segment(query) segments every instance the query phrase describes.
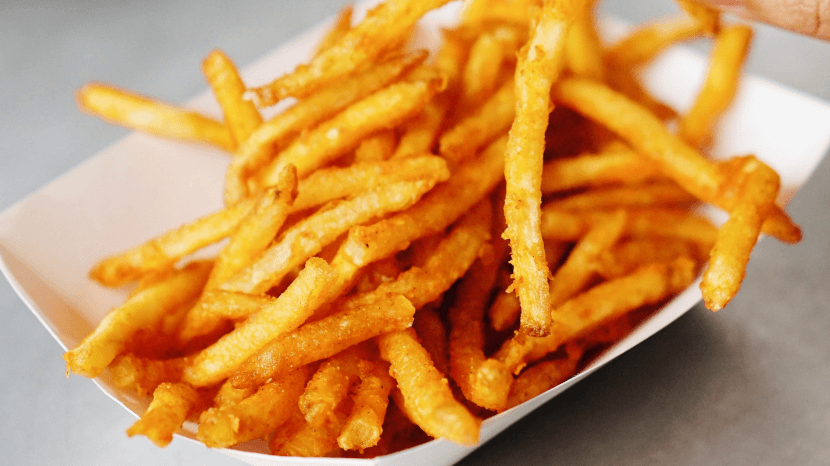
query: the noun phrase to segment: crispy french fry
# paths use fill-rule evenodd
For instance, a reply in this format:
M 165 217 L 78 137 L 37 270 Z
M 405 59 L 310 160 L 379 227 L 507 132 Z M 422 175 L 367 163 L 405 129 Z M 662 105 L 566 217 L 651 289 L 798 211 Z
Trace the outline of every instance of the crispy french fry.
M 347 418 L 347 414 L 343 411 L 338 409 L 330 419 L 323 426 L 314 426 L 306 422 L 298 410 L 292 419 L 284 426 L 276 431 L 269 443 L 271 454 L 282 456 L 313 457 L 340 456 L 338 449 L 337 438 Z
M 640 185 L 629 185 L 618 187 L 610 187 L 594 189 L 549 202 L 545 206 L 555 209 L 565 210 L 602 209 L 621 207 L 654 207 L 680 205 L 688 205 L 695 201 L 694 197 L 670 181 L 664 181 Z
M 183 380 L 197 387 L 215 384 L 231 375 L 241 363 L 275 337 L 288 333 L 300 326 L 319 307 L 330 299 L 328 287 L 336 280 L 336 271 L 321 259 L 311 258 L 296 279 L 289 286 L 269 307 L 264 308 L 230 333 L 222 337 L 214 344 L 198 353 L 184 370 Z
M 197 437 L 207 446 L 214 448 L 225 448 L 254 439 L 263 437 L 285 423 L 291 418 L 309 375 L 307 367 L 301 367 L 272 382 L 266 383 L 259 388 L 256 393 L 233 405 L 209 409 L 201 415 Z
M 225 123 L 238 146 L 245 142 L 254 130 L 262 124 L 263 120 L 257 108 L 251 102 L 241 98 L 245 91 L 245 86 L 233 62 L 221 51 L 217 49 L 210 52 L 202 63 L 202 71 L 216 98 L 223 112 Z
M 403 41 L 410 29 L 423 14 L 448 2 L 450 0 L 389 0 L 370 11 L 362 21 L 353 27 L 336 43 L 312 59 L 310 63 L 297 67 L 295 71 L 279 78 L 267 85 L 253 89 L 249 93 L 259 107 L 269 106 L 288 96 L 300 98 L 355 71 L 362 66 L 374 60 L 390 48 Z
M 436 311 L 435 306 L 429 304 L 417 310 L 414 318 L 413 327 L 421 343 L 429 354 L 437 370 L 445 375 L 449 375 L 449 359 L 447 330 L 441 318 Z
M 512 327 L 518 320 L 521 309 L 520 303 L 514 292 L 509 292 L 503 291 L 497 294 L 493 302 L 487 312 L 491 327 L 497 331 L 504 331 Z
M 752 29 L 744 25 L 732 25 L 721 30 L 716 37 L 710 59 L 710 64 L 705 81 L 698 95 L 692 108 L 684 115 L 679 124 L 678 131 L 680 137 L 688 144 L 693 147 L 700 147 L 710 136 L 711 130 L 722 113 L 731 103 L 736 93 L 743 64 L 746 58 L 752 37 Z
M 189 110 L 177 107 L 136 94 L 98 83 L 90 83 L 81 88 L 75 96 L 80 109 L 111 123 L 165 138 L 209 144 L 230 152 L 236 148 L 233 137 L 228 129 L 220 122 Z
M 149 396 L 162 383 L 170 383 L 179 381 L 187 361 L 185 358 L 177 358 L 162 360 L 157 360 L 139 357 L 133 354 L 124 354 L 114 359 L 109 367 L 113 383 L 118 387 L 132 390 L 142 397 Z
M 244 144 L 240 146 L 235 157 L 231 161 L 225 178 L 225 201 L 228 206 L 248 195 L 247 179 L 270 162 L 277 153 L 277 149 L 286 146 L 289 140 L 306 128 L 310 128 L 331 117 L 350 105 L 374 93 L 424 61 L 428 54 L 424 51 L 395 56 L 375 66 L 323 89 L 303 100 L 261 125 Z
M 394 377 L 403 396 L 407 412 L 411 419 L 430 435 L 436 438 L 444 438 L 463 445 L 473 445 L 478 442 L 480 420 L 474 417 L 463 405 L 456 401 L 446 379 L 435 368 L 427 352 L 418 342 L 414 330 L 409 329 L 383 334 L 378 340 L 382 358 L 390 363 L 390 374 Z
M 197 337 L 209 334 L 222 326 L 221 324 L 227 321 L 241 321 L 268 306 L 273 305 L 275 298 L 265 295 L 255 295 L 246 293 L 217 290 L 204 291 L 197 305 L 193 308 L 185 321 L 179 336 L 183 342 L 188 342 Z
M 595 27 L 594 18 L 595 0 L 585 0 L 575 11 L 575 20 L 569 31 L 565 46 L 565 51 L 568 69 L 576 75 L 593 79 L 602 80 L 605 73 L 604 66 L 603 47 Z
M 558 385 L 567 380 L 575 374 L 576 368 L 582 353 L 581 351 L 568 351 L 567 356 L 563 358 L 541 362 L 529 368 L 513 381 L 507 401 L 507 408 L 512 408 Z
M 367 97 L 350 106 L 332 118 L 300 137 L 277 156 L 259 175 L 258 181 L 261 186 L 269 186 L 275 184 L 277 176 L 286 165 L 292 164 L 297 167 L 299 177 L 304 178 L 314 170 L 343 155 L 358 144 L 362 138 L 378 130 L 394 127 L 419 113 L 433 96 L 446 86 L 445 78 L 438 76 L 425 81 L 403 82 L 394 84 Z
M 653 162 L 639 155 L 627 146 L 621 143 L 613 143 L 607 145 L 597 153 L 585 153 L 577 156 L 552 160 L 544 165 L 541 186 L 543 193 L 558 192 L 587 187 L 599 187 L 617 184 L 636 184 L 657 178 L 661 176 L 658 166 Z
M 237 389 L 233 387 L 229 380 L 226 380 L 220 387 L 214 398 L 213 405 L 213 409 L 218 409 L 237 405 L 257 392 L 258 387 L 253 387 L 246 389 Z
M 691 0 L 674 0 L 681 8 L 701 25 L 703 31 L 708 35 L 713 36 L 719 33 L 720 29 L 720 12 L 716 9 L 704 4 Z
M 516 72 L 516 117 L 510 129 L 505 156 L 506 198 L 504 208 L 507 225 L 504 237 L 510 241 L 512 256 L 514 287 L 521 303 L 520 330 L 528 335 L 541 336 L 548 334 L 550 325 L 550 299 L 548 285 L 550 272 L 546 265 L 540 227 L 541 182 L 546 128 L 552 105 L 549 98 L 551 87 L 557 79 L 563 65 L 564 43 L 571 23 L 574 6 L 567 0 L 546 0 L 528 42 L 520 52 Z
M 380 334 L 405 328 L 411 325 L 415 309 L 407 299 L 399 295 L 395 295 L 389 298 L 354 308 L 347 308 L 322 319 L 305 325 L 294 331 L 274 339 L 246 361 L 232 377 L 233 387 L 242 388 L 254 386 L 297 367 L 331 356 L 353 345 L 369 339 Z
M 507 26 L 499 26 L 490 31 L 485 31 L 476 38 L 469 51 L 469 56 L 462 73 L 459 104 L 461 108 L 476 104 L 490 95 L 496 87 L 504 63 L 508 57 L 514 56 L 520 44 L 520 38 L 518 33 L 514 28 Z
M 345 5 L 338 13 L 333 22 L 330 28 L 326 33 L 317 46 L 315 56 L 319 56 L 327 50 L 336 45 L 351 28 L 353 9 L 352 5 Z
M 131 437 L 135 435 L 144 435 L 160 447 L 165 447 L 172 441 L 173 435 L 182 425 L 189 415 L 200 404 L 200 395 L 194 388 L 185 383 L 162 383 L 155 390 L 153 394 L 153 400 L 144 415 L 127 430 L 127 435 Z
M 384 367 L 379 364 L 371 364 L 371 367 L 362 368 L 361 381 L 355 392 L 354 399 L 354 406 L 337 440 L 340 447 L 345 450 L 363 450 L 377 445 L 383 431 L 383 424 L 389 402 L 390 391 L 395 386 L 395 382 Z
M 306 421 L 313 426 L 321 426 L 333 416 L 338 405 L 347 397 L 352 386 L 358 381 L 359 373 L 359 365 L 363 356 L 353 348 L 349 348 L 323 362 L 308 383 L 299 399 L 299 407 Z
M 706 249 L 708 256 L 708 245 L 700 246 L 690 242 L 675 239 L 658 237 L 642 237 L 621 242 L 610 249 L 601 253 L 598 258 L 596 264 L 598 274 L 607 279 L 611 279 L 624 276 L 642 266 L 655 262 L 665 262 L 673 260 L 679 257 L 687 257 L 703 261 L 702 249 Z
M 365 139 L 360 143 L 355 151 L 354 159 L 354 163 L 371 162 L 387 160 L 393 155 L 397 143 L 395 132 L 390 129 L 380 131 L 374 135 Z
M 614 63 L 617 67 L 628 68 L 639 66 L 644 64 L 674 44 L 698 37 L 702 34 L 703 29 L 699 22 L 689 17 L 683 17 L 666 20 L 661 20 L 641 26 L 624 38 L 609 48 L 606 54 L 606 60 Z
M 714 311 L 722 309 L 737 293 L 743 280 L 750 254 L 757 241 L 762 225 L 772 209 L 780 186 L 780 179 L 776 172 L 755 157 L 749 156 L 742 167 L 742 180 L 738 180 L 738 185 L 733 208 L 727 221 L 719 230 L 711 255 L 708 268 L 703 276 L 701 287 L 706 307 Z
M 63 354 L 68 369 L 77 374 L 92 378 L 97 377 L 120 354 L 126 349 L 132 337 L 142 329 L 152 328 L 160 324 L 166 313 L 180 304 L 188 301 L 199 294 L 206 281 L 213 262 L 198 262 L 190 264 L 181 270 L 174 273 L 167 279 L 129 298 L 125 303 L 109 312 L 90 335 L 85 338 L 77 347 Z

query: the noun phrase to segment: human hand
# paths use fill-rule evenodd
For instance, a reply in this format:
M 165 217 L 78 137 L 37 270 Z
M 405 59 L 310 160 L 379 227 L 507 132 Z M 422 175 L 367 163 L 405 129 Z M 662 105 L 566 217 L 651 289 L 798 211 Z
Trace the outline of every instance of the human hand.
M 756 20 L 804 34 L 817 37 L 826 40 L 830 40 L 830 1 L 826 0 L 701 0 L 702 3 L 706 3 L 716 7 L 725 12 L 732 13 L 748 19 Z

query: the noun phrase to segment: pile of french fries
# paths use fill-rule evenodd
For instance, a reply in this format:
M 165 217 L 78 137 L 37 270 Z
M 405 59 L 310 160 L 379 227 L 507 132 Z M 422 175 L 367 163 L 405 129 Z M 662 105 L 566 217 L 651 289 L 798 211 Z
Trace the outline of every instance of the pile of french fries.
M 264 437 L 275 455 L 372 457 L 393 452 L 439 437 L 470 446 L 479 441 L 480 420 L 524 402 L 570 378 L 601 351 L 621 338 L 705 270 L 701 287 L 707 307 L 719 311 L 738 292 L 751 251 L 761 231 L 789 243 L 799 242 L 802 232 L 776 204 L 779 175 L 752 155 L 715 163 L 703 154 L 718 118 L 734 96 L 751 37 L 747 26 L 722 24 L 716 11 L 684 1 L 685 17 L 640 26 L 616 44 L 601 44 L 595 28 L 593 0 L 471 0 L 435 54 L 406 47 L 419 17 L 449 0 L 386 0 L 353 26 L 351 8 L 344 8 L 308 63 L 262 87 L 248 88 L 227 56 L 214 50 L 201 68 L 224 114 L 223 122 L 101 84 L 88 84 L 78 93 L 80 107 L 109 121 L 163 137 L 214 145 L 231 153 L 224 191 L 225 208 L 99 262 L 90 277 L 108 287 L 137 283 L 126 302 L 110 312 L 87 339 L 63 356 L 71 372 L 93 378 L 108 370 L 116 386 L 153 398 L 145 414 L 128 430 L 164 447 L 187 419 L 199 420 L 198 438 L 210 447 L 228 447 Z M 637 70 L 674 43 L 705 35 L 713 40 L 709 72 L 692 109 L 682 115 L 649 94 L 637 79 Z M 691 209 L 702 201 L 727 211 L 730 217 L 719 229 Z M 291 96 L 295 105 L 264 122 L 259 110 Z M 189 260 L 194 251 L 225 240 L 220 253 L 212 260 Z

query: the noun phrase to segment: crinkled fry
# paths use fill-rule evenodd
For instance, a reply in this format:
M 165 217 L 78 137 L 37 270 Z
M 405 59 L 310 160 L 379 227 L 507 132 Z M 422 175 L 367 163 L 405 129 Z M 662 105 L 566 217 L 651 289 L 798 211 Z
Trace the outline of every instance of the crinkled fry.
M 361 372 L 368 372 L 361 375 L 361 379 L 353 397 L 354 401 L 354 406 L 337 440 L 340 447 L 345 450 L 363 450 L 377 445 L 383 431 L 383 424 L 389 402 L 390 391 L 395 386 L 395 382 L 384 367 L 379 364 L 366 363 L 366 368 Z
M 598 258 L 596 264 L 598 274 L 607 279 L 617 278 L 627 275 L 639 267 L 655 262 L 665 262 L 673 260 L 679 257 L 688 257 L 702 262 L 706 258 L 701 254 L 705 248 L 690 242 L 671 238 L 655 237 L 643 237 L 628 240 L 619 243 L 607 251 L 601 253 Z M 708 248 L 706 253 L 708 257 Z
M 329 357 L 351 346 L 383 333 L 403 329 L 411 326 L 415 309 L 407 299 L 399 295 L 393 295 L 392 297 L 354 308 L 345 308 L 324 318 L 304 325 L 294 331 L 276 338 L 262 348 L 241 365 L 232 378 L 233 387 L 242 388 L 254 386 L 297 367 Z
M 684 16 L 683 17 L 653 22 L 639 27 L 624 38 L 609 48 L 606 53 L 606 60 L 614 63 L 617 67 L 630 68 L 642 65 L 651 60 L 659 54 L 677 43 L 699 37 L 703 31 L 702 25 L 694 19 Z
M 336 271 L 323 260 L 318 258 L 310 258 L 297 277 L 273 303 L 252 316 L 230 333 L 225 335 L 212 345 L 198 353 L 184 371 L 183 380 L 197 387 L 215 384 L 230 376 L 240 364 L 274 338 L 289 333 L 298 327 L 310 317 L 317 308 L 329 301 L 329 287 L 337 280 Z
M 442 156 L 456 163 L 461 163 L 475 155 L 480 148 L 505 133 L 509 128 L 515 117 L 514 79 L 508 79 L 495 93 L 485 100 L 483 104 L 442 134 L 439 140 L 439 151 Z
M 158 360 L 140 357 L 133 354 L 126 354 L 116 357 L 109 366 L 110 374 L 114 384 L 118 387 L 133 390 L 141 397 L 149 396 L 162 383 L 179 381 L 187 361 L 185 358 L 178 358 Z
M 447 330 L 443 322 L 437 312 L 434 305 L 430 303 L 419 309 L 416 313 L 414 318 L 413 327 L 421 343 L 429 354 L 437 370 L 445 375 L 449 375 L 449 359 Z
M 717 35 L 711 52 L 709 69 L 703 85 L 691 109 L 684 115 L 679 124 L 678 131 L 680 138 L 693 147 L 700 147 L 710 136 L 711 131 L 721 114 L 731 103 L 736 93 L 740 78 L 743 64 L 747 56 L 753 33 L 751 28 L 745 25 L 733 25 L 724 28 Z
M 651 207 L 689 205 L 697 199 L 671 181 L 659 181 L 653 183 L 599 188 L 579 193 L 549 202 L 545 205 L 553 209 L 570 210 L 586 210 L 631 207 Z
M 292 164 L 297 167 L 299 177 L 304 178 L 316 169 L 345 154 L 356 146 L 365 137 L 381 129 L 392 128 L 418 114 L 436 93 L 440 92 L 445 86 L 445 79 L 440 75 L 424 81 L 420 80 L 393 84 L 357 102 L 303 135 L 281 152 L 277 156 L 259 175 L 258 180 L 260 186 L 268 186 L 276 183 L 278 175 L 285 165 Z
M 262 385 L 255 393 L 236 404 L 220 407 L 210 408 L 201 415 L 198 430 L 198 439 L 208 447 L 217 448 L 225 448 L 251 440 L 263 437 L 287 422 L 293 414 L 309 375 L 307 367 L 301 367 L 274 381 Z
M 388 0 L 369 12 L 363 20 L 352 28 L 336 43 L 312 59 L 310 63 L 298 66 L 293 72 L 279 78 L 267 85 L 250 90 L 248 94 L 259 107 L 271 106 L 287 96 L 301 98 L 351 73 L 376 59 L 383 53 L 403 40 L 409 33 L 411 28 L 426 12 L 443 5 L 450 0 Z
M 165 138 L 209 144 L 230 152 L 237 148 L 233 138 L 227 127 L 218 121 L 189 110 L 171 105 L 140 95 L 99 83 L 89 83 L 82 87 L 76 94 L 77 103 L 81 109 L 108 122 Z
M 225 123 L 238 146 L 245 142 L 254 130 L 262 124 L 263 120 L 257 108 L 249 101 L 242 98 L 246 88 L 234 64 L 222 51 L 215 49 L 209 53 L 202 63 L 202 71 L 216 98 L 222 110 Z
M 325 88 L 303 100 L 261 125 L 239 149 L 229 165 L 225 180 L 225 202 L 229 205 L 248 195 L 248 178 L 270 162 L 273 157 L 277 155 L 277 149 L 287 145 L 289 140 L 305 129 L 310 128 L 331 117 L 353 103 L 374 93 L 424 61 L 428 55 L 424 50 L 395 56 L 368 69 Z
M 674 180 L 684 189 L 699 199 L 712 203 L 730 212 L 735 200 L 722 194 L 729 184 L 715 164 L 707 160 L 668 131 L 658 119 L 634 102 L 601 84 L 578 78 L 568 78 L 559 81 L 553 90 L 555 100 L 606 126 L 617 134 L 641 154 L 657 162 L 664 174 Z M 785 242 L 796 243 L 801 240 L 801 231 L 780 207 L 775 206 L 765 222 L 763 231 Z
M 656 263 L 647 265 L 638 269 L 629 275 L 602 283 L 577 296 L 557 307 L 553 313 L 553 322 L 550 336 L 539 338 L 526 337 L 520 334 L 505 342 L 494 357 L 504 362 L 516 375 L 528 363 L 537 360 L 554 351 L 563 343 L 580 335 L 605 322 L 609 321 L 645 305 L 657 303 L 670 296 L 683 290 L 691 284 L 695 277 L 696 262 L 687 258 L 680 258 L 668 263 Z
M 359 365 L 364 355 L 355 348 L 349 348 L 323 362 L 308 383 L 299 399 L 299 408 L 308 423 L 317 427 L 321 426 L 333 416 L 337 406 L 348 396 L 349 391 L 359 378 Z
M 96 264 L 90 272 L 91 278 L 106 286 L 115 287 L 130 281 L 137 280 L 150 273 L 162 272 L 170 268 L 183 257 L 205 246 L 219 241 L 232 233 L 238 226 L 254 209 L 257 202 L 257 198 L 248 198 L 238 203 L 179 227 L 125 252 L 105 259 Z
M 502 177 L 504 162 L 504 150 L 506 138 L 501 138 L 489 146 L 479 157 L 464 164 L 452 175 L 448 181 L 439 185 L 419 202 L 407 210 L 398 214 L 371 225 L 353 228 L 342 248 L 351 263 L 357 266 L 361 266 L 389 256 L 408 247 L 410 243 L 416 239 L 440 232 L 476 204 L 499 183 Z
M 378 132 L 362 141 L 355 150 L 354 159 L 354 163 L 373 162 L 386 160 L 390 158 L 394 152 L 397 142 L 395 132 L 391 129 L 386 129 Z
M 574 4 L 568 0 L 546 0 L 528 41 L 519 53 L 516 71 L 515 94 L 516 116 L 510 129 L 505 156 L 506 198 L 504 208 L 507 228 L 503 235 L 510 242 L 514 281 L 513 286 L 521 303 L 520 331 L 533 336 L 548 335 L 550 324 L 550 300 L 548 284 L 550 272 L 546 264 L 540 227 L 541 219 L 541 182 L 546 130 L 552 104 L 549 97 L 551 88 L 563 66 L 564 44 L 573 16 Z
M 390 374 L 394 377 L 403 396 L 406 411 L 412 420 L 427 433 L 436 438 L 444 438 L 463 445 L 474 445 L 478 443 L 480 420 L 475 417 L 460 403 L 454 398 L 447 379 L 435 368 L 427 352 L 419 343 L 413 329 L 408 329 L 401 331 L 387 333 L 377 338 L 382 358 L 390 363 Z
M 618 184 L 636 184 L 662 177 L 657 164 L 641 156 L 622 143 L 613 143 L 605 146 L 597 153 L 586 153 L 573 157 L 555 159 L 545 164 L 543 168 L 542 183 L 541 187 L 544 194 L 588 187 L 599 187 Z
M 153 399 L 144 415 L 127 430 L 127 435 L 131 437 L 135 435 L 144 435 L 160 447 L 165 447 L 172 441 L 173 435 L 182 425 L 190 413 L 194 411 L 200 403 L 200 395 L 194 388 L 185 383 L 161 383 L 153 393 Z
M 620 210 L 610 214 L 605 220 L 593 224 L 583 238 L 579 241 L 571 252 L 563 265 L 557 271 L 550 282 L 551 308 L 555 310 L 558 306 L 584 289 L 596 274 L 596 263 L 600 255 L 614 245 L 623 233 L 627 220 L 627 215 L 625 211 Z
M 357 195 L 352 199 L 341 201 L 331 208 L 323 209 L 299 222 L 286 231 L 272 246 L 263 253 L 257 261 L 220 286 L 221 290 L 242 291 L 248 293 L 263 293 L 273 286 L 278 284 L 290 271 L 299 266 L 308 258 L 320 252 L 324 246 L 331 243 L 355 225 L 359 225 L 392 212 L 398 212 L 411 206 L 436 184 L 437 178 L 389 183 Z
M 92 378 L 99 376 L 112 361 L 127 348 L 132 338 L 142 329 L 154 328 L 162 322 L 166 314 L 181 304 L 190 300 L 199 294 L 208 277 L 213 262 L 196 262 L 188 265 L 182 269 L 173 273 L 170 277 L 134 295 L 121 305 L 111 310 L 103 319 L 92 333 L 85 338 L 76 348 L 66 352 L 63 356 L 69 370 L 77 374 Z
M 763 223 L 773 208 L 780 185 L 780 178 L 774 170 L 751 155 L 746 159 L 741 170 L 741 177 L 736 181 L 737 187 L 733 206 L 728 220 L 720 228 L 709 259 L 709 265 L 703 276 L 701 287 L 706 307 L 714 311 L 722 309 L 737 293 L 744 277 L 751 252 L 757 241 Z
M 575 374 L 578 362 L 584 352 L 577 350 L 570 351 L 570 347 L 566 357 L 558 359 L 540 362 L 524 371 L 513 381 L 507 401 L 507 408 L 512 408 L 558 385 L 567 380 Z
M 347 4 L 340 10 L 334 19 L 329 29 L 317 45 L 315 56 L 319 56 L 339 42 L 351 28 L 353 9 L 352 5 Z

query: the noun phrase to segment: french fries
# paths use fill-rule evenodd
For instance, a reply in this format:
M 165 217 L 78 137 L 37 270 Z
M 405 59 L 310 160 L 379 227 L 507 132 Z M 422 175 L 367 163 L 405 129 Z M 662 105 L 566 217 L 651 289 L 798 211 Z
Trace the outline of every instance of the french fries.
M 419 17 L 448 1 L 387 0 L 353 26 L 351 7 L 344 8 L 308 63 L 262 87 L 247 90 L 231 60 L 218 50 L 208 54 L 202 70 L 222 109 L 223 122 L 95 83 L 78 92 L 82 108 L 127 126 L 167 137 L 211 144 L 231 152 L 223 193 L 226 207 L 95 264 L 89 276 L 107 287 L 138 284 L 65 359 L 69 371 L 92 378 L 108 373 L 117 388 L 153 399 L 147 412 L 128 430 L 164 447 L 186 420 L 199 419 L 197 438 L 211 448 L 226 448 L 263 438 L 274 455 L 369 457 L 396 452 L 436 437 L 475 446 L 483 418 L 510 409 L 564 382 L 589 364 L 599 351 L 626 336 L 659 305 L 689 287 L 701 269 L 704 302 L 711 310 L 723 309 L 739 290 L 752 249 L 762 231 L 786 242 L 799 242 L 802 231 L 775 202 L 781 182 L 772 168 L 750 155 L 715 163 L 702 155 L 714 124 L 734 95 L 751 33 L 745 26 L 722 25 L 716 11 L 680 0 L 689 18 L 644 26 L 609 48 L 600 43 L 595 26 L 593 0 L 474 0 L 466 3 L 459 25 L 443 32 L 443 42 L 431 61 L 427 52 L 404 47 Z M 664 122 L 677 114 L 651 96 L 637 79 L 637 69 L 675 42 L 698 36 L 715 36 L 709 74 L 693 108 L 679 120 L 677 132 Z M 719 228 L 696 212 L 700 201 L 726 210 L 730 218 Z M 265 122 L 256 106 L 271 106 L 289 96 L 298 101 Z M 194 261 L 192 256 L 225 239 L 214 259 Z

